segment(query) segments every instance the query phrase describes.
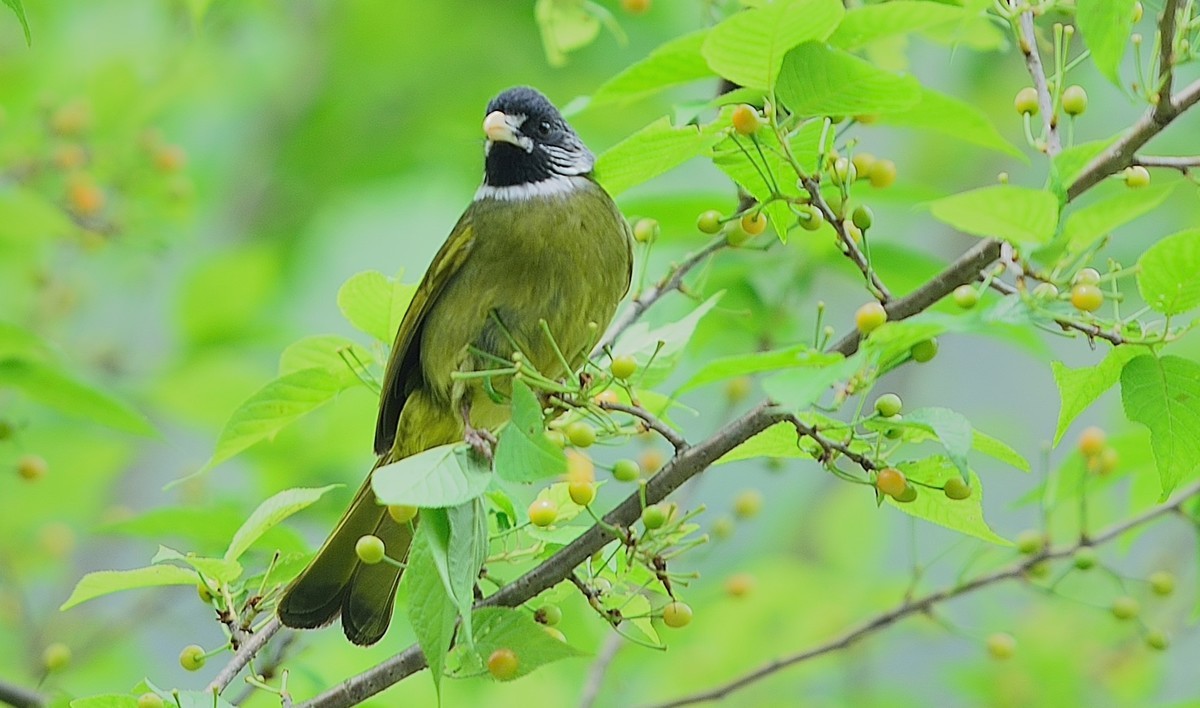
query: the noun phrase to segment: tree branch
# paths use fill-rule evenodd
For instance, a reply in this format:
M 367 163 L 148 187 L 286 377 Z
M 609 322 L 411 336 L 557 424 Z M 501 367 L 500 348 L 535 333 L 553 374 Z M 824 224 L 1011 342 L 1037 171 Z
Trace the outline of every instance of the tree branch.
M 1041 115 L 1046 139 L 1046 153 L 1052 157 L 1061 152 L 1061 144 L 1057 129 L 1057 118 L 1054 112 L 1054 102 L 1048 87 L 1044 68 L 1038 51 L 1032 9 L 1021 12 L 1018 18 L 1019 40 L 1020 49 L 1024 57 L 1037 94 L 1039 111 Z M 1019 0 L 1009 0 L 1010 7 L 1017 8 Z
M 678 454 L 688 448 L 689 444 L 686 439 L 644 408 L 612 402 L 599 402 L 601 409 L 625 413 L 637 419 L 647 428 L 657 433 L 670 443 Z
M 1168 156 L 1145 156 L 1135 155 L 1130 164 L 1153 168 L 1165 168 L 1178 170 L 1185 175 L 1193 168 L 1200 167 L 1200 155 L 1172 157 Z
M 205 690 L 209 692 L 221 693 L 234 679 L 238 674 L 282 627 L 277 616 L 272 616 L 260 631 L 248 637 L 225 666 L 218 673 L 208 685 Z
M 47 699 L 36 691 L 5 682 L 0 680 L 0 703 L 4 703 L 16 708 L 41 708 L 48 703 Z
M 754 671 L 713 689 L 657 705 L 653 708 L 670 708 L 717 700 L 783 669 L 843 648 L 886 628 L 911 615 L 926 613 L 942 602 L 971 593 L 1002 581 L 1024 577 L 1033 566 L 1045 561 L 1069 557 L 1083 547 L 1101 545 L 1117 538 L 1129 531 L 1167 514 L 1180 511 L 1184 503 L 1200 494 L 1200 482 L 1183 490 L 1171 503 L 1154 508 L 1142 514 L 1110 527 L 1090 539 L 1047 550 L 1040 554 L 1026 558 L 1010 566 L 976 578 L 964 583 L 909 600 L 894 609 L 884 612 L 830 641 L 786 657 L 774 660 Z
M 1066 318 L 1055 317 L 1053 321 L 1065 330 L 1075 330 L 1081 332 L 1090 339 L 1104 339 L 1115 346 L 1125 343 L 1125 339 L 1117 333 L 1101 329 L 1098 325 L 1079 322 Z M 1006 295 L 1014 295 L 1019 291 L 1015 286 L 997 279 L 990 282 L 990 287 Z
M 1173 73 L 1175 62 L 1175 55 L 1174 51 L 1177 17 L 1179 9 L 1177 0 L 1166 0 L 1159 21 L 1159 55 L 1160 59 L 1158 69 L 1159 86 L 1156 93 L 1159 99 L 1155 105 L 1155 116 L 1161 121 L 1168 121 L 1174 117 L 1170 114 L 1171 104 L 1170 100 L 1163 102 L 1163 97 L 1170 99 L 1173 89 Z

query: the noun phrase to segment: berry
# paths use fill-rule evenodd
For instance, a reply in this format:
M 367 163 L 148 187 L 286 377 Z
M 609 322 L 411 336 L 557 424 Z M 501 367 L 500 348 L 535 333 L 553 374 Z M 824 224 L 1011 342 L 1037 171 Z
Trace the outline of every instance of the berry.
M 713 535 L 718 539 L 726 539 L 732 536 L 735 529 L 735 523 L 733 519 L 728 517 L 722 517 L 713 522 L 712 529 Z
M 1095 550 L 1090 547 L 1086 546 L 1078 549 L 1075 554 L 1073 560 L 1075 568 L 1082 570 L 1088 570 L 1094 567 L 1098 562 L 1098 556 Z
M 1141 2 L 1134 2 L 1133 15 L 1133 23 L 1137 23 L 1141 21 L 1144 13 L 1144 8 Z
M 607 389 L 597 394 L 593 397 L 593 401 L 598 405 L 619 403 L 619 399 L 617 392 L 611 389 Z
M 641 469 L 647 476 L 652 475 L 658 471 L 663 465 L 665 461 L 663 455 L 660 451 L 653 449 L 649 449 L 642 453 L 639 460 L 639 465 Z
M 1065 89 L 1061 98 L 1063 110 L 1070 116 L 1075 116 L 1084 113 L 1088 104 L 1088 98 L 1085 90 L 1081 87 L 1077 85 L 1072 85 Z
M 181 147 L 171 145 L 165 145 L 155 150 L 153 157 L 156 167 L 163 172 L 176 172 L 182 169 L 186 162 L 186 154 Z
M 648 218 L 638 219 L 633 228 L 633 235 L 636 241 L 640 243 L 650 243 L 657 239 L 660 232 L 660 226 L 657 220 Z
M 754 586 L 754 580 L 752 576 L 744 573 L 740 573 L 732 576 L 727 579 L 725 585 L 725 589 L 728 594 L 733 597 L 743 597 L 750 593 Z
M 947 480 L 943 487 L 943 491 L 946 497 L 952 500 L 965 500 L 971 496 L 972 490 L 969 484 L 958 475 Z
M 730 222 L 724 225 L 724 232 L 727 243 L 732 247 L 736 248 L 742 246 L 752 238 L 752 235 L 743 230 L 739 222 Z
M 197 645 L 189 645 L 182 650 L 179 656 L 179 663 L 186 671 L 197 671 L 205 665 L 207 657 L 204 649 Z
M 67 143 L 56 148 L 53 155 L 53 161 L 62 170 L 68 172 L 82 168 L 87 162 L 87 152 L 80 145 L 73 143 Z
M 873 215 L 870 209 L 863 205 L 859 205 L 854 210 L 852 214 L 852 222 L 854 226 L 863 231 L 869 230 L 873 222 Z
M 1120 596 L 1115 599 L 1110 609 L 1113 616 L 1120 620 L 1127 620 L 1135 618 L 1139 614 L 1140 608 L 1139 604 L 1136 599 L 1128 596 Z
M 1059 296 L 1059 289 L 1052 283 L 1041 283 L 1032 290 L 1032 295 L 1035 299 L 1049 301 L 1056 300 Z
M 655 504 L 644 508 L 641 516 L 643 523 L 647 529 L 652 530 L 658 529 L 665 525 L 668 519 L 668 511 L 661 505 Z
M 548 635 L 560 642 L 566 642 L 566 637 L 560 630 L 554 627 L 547 626 L 543 626 L 543 631 Z
M 864 152 L 853 154 L 852 161 L 859 175 L 864 175 L 869 177 L 871 169 L 877 159 L 873 154 Z
M 1125 184 L 1131 188 L 1141 188 L 1150 185 L 1151 175 L 1145 167 L 1139 165 L 1135 165 L 1126 168 L 1123 173 Z
M 681 628 L 687 625 L 691 622 L 693 614 L 692 609 L 686 603 L 675 601 L 668 604 L 664 607 L 662 616 L 664 624 L 672 628 Z
M 722 224 L 721 225 L 722 216 L 720 212 L 715 210 L 704 211 L 698 218 L 697 227 L 701 232 L 708 234 L 715 234 L 721 230 Z
M 363 535 L 357 541 L 355 547 L 356 554 L 361 561 L 368 565 L 373 565 L 382 561 L 385 556 L 385 546 L 383 540 L 376 536 L 372 535 Z
M 1101 278 L 1100 273 L 1095 269 L 1090 267 L 1079 270 L 1075 275 L 1072 280 L 1073 285 L 1084 283 L 1094 285 L 1098 284 Z
M 897 170 L 894 162 L 886 159 L 881 159 L 873 162 L 868 177 L 870 183 L 872 187 L 881 188 L 886 188 L 892 185 L 896 178 Z
M 729 380 L 725 387 L 725 395 L 729 403 L 733 404 L 745 399 L 751 392 L 753 384 L 752 380 L 746 376 L 741 376 Z
M 908 485 L 902 493 L 894 498 L 895 501 L 899 503 L 909 503 L 915 500 L 918 495 L 917 487 L 913 485 Z
M 1019 114 L 1037 115 L 1039 111 L 1038 98 L 1036 90 L 1031 87 L 1024 87 L 1016 95 L 1014 99 L 1014 107 Z
M 588 456 L 575 450 L 570 450 L 566 452 L 567 468 L 566 478 L 568 482 L 572 484 L 593 482 L 595 478 L 594 468 L 594 464 Z
M 986 647 L 989 654 L 992 658 L 999 660 L 1006 660 L 1010 658 L 1015 654 L 1016 646 L 1016 639 L 1009 634 L 1005 633 L 994 633 L 987 638 L 986 643 Z
M 1164 632 L 1160 630 L 1151 630 L 1146 634 L 1144 639 L 1148 647 L 1159 651 L 1166 650 L 1169 646 L 1170 641 L 1168 635 Z
M 577 421 L 568 425 L 564 431 L 570 443 L 577 447 L 585 448 L 591 446 L 596 440 L 596 431 L 591 425 L 583 421 Z
M 925 363 L 933 359 L 936 355 L 938 351 L 938 347 L 936 339 L 930 339 L 919 342 L 912 347 L 910 351 L 913 360 L 919 363 Z
M 900 470 L 893 468 L 884 468 L 877 473 L 876 481 L 875 485 L 879 492 L 895 498 L 903 495 L 906 489 L 910 486 L 905 476 Z
M 627 355 L 623 355 L 615 358 L 610 365 L 610 370 L 613 376 L 618 379 L 626 380 L 632 377 L 637 369 L 637 361 L 633 356 Z
M 874 408 L 881 416 L 888 417 L 899 414 L 902 408 L 902 401 L 898 395 L 893 393 L 889 393 L 879 396 L 874 403 Z
M 903 429 L 899 427 L 888 427 L 883 432 L 886 439 L 899 439 L 903 434 Z M 898 423 L 903 419 L 901 415 L 896 415 L 883 418 L 884 421 L 892 423 Z
M 747 136 L 755 134 L 762 127 L 762 121 L 756 109 L 750 105 L 744 104 L 740 104 L 734 108 L 731 118 L 733 127 L 739 134 Z
M 208 586 L 202 582 L 197 584 L 197 594 L 202 603 L 209 604 L 212 602 L 214 596 Z
M 744 215 L 741 220 L 741 227 L 743 231 L 752 236 L 758 235 L 764 232 L 768 224 L 768 219 L 765 213 L 760 211 L 756 213 L 748 213 Z
M 539 608 L 535 613 L 535 620 L 543 625 L 552 626 L 556 625 L 562 620 L 562 610 L 556 605 L 548 604 Z
M 835 184 L 846 185 L 854 182 L 857 177 L 857 171 L 853 163 L 845 157 L 840 157 L 833 161 L 831 168 L 831 176 Z
M 1025 555 L 1034 555 L 1040 553 L 1044 549 L 1046 541 L 1044 536 L 1041 532 L 1030 529 L 1022 532 L 1018 535 L 1016 545 L 1019 552 Z
M 956 305 L 962 309 L 967 310 L 974 308 L 978 302 L 979 298 L 979 293 L 973 286 L 965 284 L 956 288 L 953 292 L 953 298 Z
M 81 102 L 75 102 L 63 106 L 54 112 L 51 118 L 51 128 L 56 134 L 66 137 L 77 136 L 86 132 L 91 126 L 91 113 L 88 105 Z
M 556 504 L 552 501 L 548 499 L 537 499 L 528 507 L 528 515 L 532 524 L 539 527 L 547 527 L 552 525 L 557 519 L 558 511 Z
M 47 645 L 42 654 L 42 662 L 45 669 L 49 672 L 59 671 L 65 668 L 70 662 L 72 654 L 70 648 L 65 644 L 58 642 Z
M 581 506 L 587 506 L 595 499 L 596 493 L 595 485 L 589 482 L 573 482 L 568 485 L 568 493 L 573 502 Z
M 95 215 L 103 210 L 105 202 L 104 194 L 91 180 L 82 176 L 72 179 L 68 186 L 67 201 L 72 211 L 78 215 L 86 217 Z
M 1096 426 L 1092 426 L 1085 429 L 1080 435 L 1078 442 L 1078 451 L 1086 457 L 1094 457 L 1100 455 L 1107 446 L 1107 437 L 1105 431 Z
M 23 456 L 18 460 L 17 467 L 17 473 L 23 479 L 29 481 L 36 481 L 44 477 L 48 470 L 48 466 L 44 458 L 37 455 L 28 454 Z
M 1095 285 L 1082 283 L 1072 287 L 1070 297 L 1072 305 L 1079 310 L 1085 312 L 1093 312 L 1100 308 L 1103 303 L 1104 299 L 1102 291 Z
M 865 304 L 858 309 L 855 314 L 855 323 L 858 330 L 864 335 L 868 334 L 882 325 L 887 321 L 888 317 L 887 313 L 882 304 L 873 301 Z
M 640 469 L 636 461 L 629 459 L 622 459 L 615 462 L 612 469 L 613 476 L 617 481 L 626 482 L 631 482 L 637 480 L 640 475 Z
M 565 434 L 559 430 L 546 430 L 545 435 L 546 439 L 559 448 L 565 448 L 567 444 L 567 439 Z
M 501 681 L 513 680 L 517 675 L 519 664 L 517 656 L 510 648 L 496 649 L 488 658 L 487 663 L 488 670 L 492 677 Z
M 1160 596 L 1165 596 L 1169 595 L 1174 591 L 1176 583 L 1174 575 L 1166 571 L 1157 571 L 1149 576 L 1148 580 L 1154 593 Z
M 147 692 L 140 695 L 137 700 L 137 708 L 164 708 L 165 702 L 158 694 L 151 692 Z
M 418 513 L 418 507 L 407 505 L 388 505 L 387 510 L 390 517 L 396 522 L 400 524 L 407 523 L 416 517 Z
M 815 231 L 819 229 L 824 221 L 824 217 L 821 211 L 812 205 L 806 205 L 799 209 L 799 223 L 802 228 L 809 231 Z
M 763 503 L 763 496 L 758 490 L 752 489 L 742 491 L 735 499 L 733 508 L 736 517 L 743 519 L 747 519 L 756 516 L 761 510 Z
M 622 8 L 628 13 L 636 15 L 645 13 L 649 8 L 651 4 L 651 0 L 621 0 Z

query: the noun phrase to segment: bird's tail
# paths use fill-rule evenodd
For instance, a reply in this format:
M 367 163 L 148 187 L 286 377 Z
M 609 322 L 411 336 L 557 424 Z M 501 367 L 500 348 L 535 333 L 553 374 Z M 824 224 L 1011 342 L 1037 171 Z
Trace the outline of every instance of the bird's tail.
M 329 624 L 340 615 L 344 633 L 352 643 L 369 646 L 382 638 L 390 623 L 396 592 L 402 569 L 390 563 L 364 564 L 358 559 L 355 549 L 357 541 L 364 535 L 372 534 L 382 539 L 389 557 L 402 561 L 406 558 L 414 529 L 413 522 L 399 524 L 390 517 L 385 506 L 379 505 L 371 488 L 370 474 L 348 509 L 306 570 L 286 589 L 278 605 L 277 614 L 284 625 L 295 628 L 315 628 Z

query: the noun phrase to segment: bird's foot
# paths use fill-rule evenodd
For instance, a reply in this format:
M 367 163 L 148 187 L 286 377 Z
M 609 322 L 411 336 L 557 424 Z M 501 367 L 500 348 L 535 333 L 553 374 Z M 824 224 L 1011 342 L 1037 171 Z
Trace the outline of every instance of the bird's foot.
M 464 440 L 472 449 L 479 456 L 490 464 L 492 463 L 494 454 L 494 449 L 498 439 L 488 430 L 475 428 L 468 425 L 465 430 Z

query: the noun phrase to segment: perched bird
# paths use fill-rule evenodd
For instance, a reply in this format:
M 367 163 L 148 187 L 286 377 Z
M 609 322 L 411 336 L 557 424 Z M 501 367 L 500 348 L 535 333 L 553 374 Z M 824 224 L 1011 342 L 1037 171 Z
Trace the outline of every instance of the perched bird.
M 509 361 L 517 348 L 540 373 L 555 377 L 571 375 L 587 357 L 630 286 L 633 245 L 629 228 L 613 201 L 592 176 L 596 159 L 548 99 L 530 87 L 507 89 L 488 104 L 482 128 L 486 136 L 484 181 L 424 276 L 399 327 L 383 381 L 374 445 L 378 458 L 374 469 L 439 445 L 465 440 L 489 456 L 493 430 L 511 416 L 507 404 L 496 403 L 476 380 L 455 379 L 453 373 L 496 368 L 489 355 Z M 412 523 L 397 523 L 376 500 L 369 477 L 309 567 L 287 588 L 277 607 L 284 626 L 314 629 L 341 616 L 344 633 L 354 644 L 369 645 L 381 639 L 389 624 L 401 569 L 386 563 L 365 565 L 356 558 L 355 543 L 365 534 L 381 537 L 391 557 L 403 560 L 415 531 Z M 573 369 L 566 372 L 553 346 L 556 342 Z M 542 329 L 544 320 L 555 342 Z

